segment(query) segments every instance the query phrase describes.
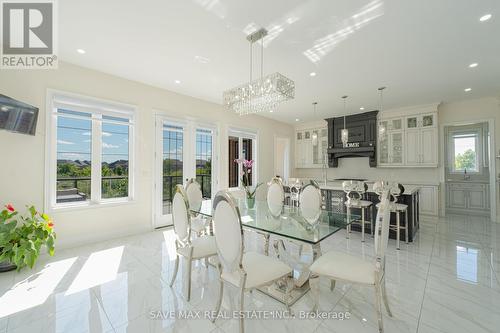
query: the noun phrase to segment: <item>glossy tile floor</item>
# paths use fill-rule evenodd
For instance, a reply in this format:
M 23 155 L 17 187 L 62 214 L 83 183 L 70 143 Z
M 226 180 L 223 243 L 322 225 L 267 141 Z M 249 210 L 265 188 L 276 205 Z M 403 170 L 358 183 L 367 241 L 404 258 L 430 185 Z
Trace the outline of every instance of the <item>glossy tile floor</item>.
M 191 301 L 187 303 L 184 297 L 184 264 L 173 288 L 168 287 L 174 260 L 173 230 L 166 230 L 60 251 L 52 258 L 41 258 L 33 271 L 27 270 L 0 274 L 0 332 L 45 332 L 238 332 L 238 322 L 233 319 L 220 319 L 213 324 L 207 319 L 173 319 L 168 316 L 169 311 L 195 310 L 212 310 L 219 290 L 214 267 L 205 268 L 201 263 L 195 263 L 193 270 L 193 289 Z M 454 216 L 436 221 L 422 221 L 416 243 L 402 246 L 400 251 L 395 251 L 395 242 L 391 239 L 387 259 L 387 283 L 390 302 L 394 315 L 391 319 L 384 314 L 385 332 L 454 332 L 500 332 L 500 227 L 484 219 L 475 217 Z M 321 311 L 349 312 L 351 317 L 344 320 L 328 319 L 246 320 L 246 332 L 377 332 L 372 289 L 338 283 L 334 291 L 330 293 L 328 281 L 321 280 Z M 321 244 L 323 253 L 331 249 L 344 251 L 370 259 L 373 253 L 373 241 L 369 237 L 363 245 L 357 232 L 347 241 L 344 232 L 339 232 Z M 246 295 L 245 310 L 284 310 L 283 306 L 259 292 Z M 236 289 L 226 288 L 222 308 L 227 311 L 237 309 Z M 312 308 L 312 298 L 308 293 L 291 308 L 295 313 Z M 247 233 L 247 248 L 260 248 L 260 239 L 251 233 Z M 156 319 L 160 310 L 164 319 Z M 290 251 L 296 251 L 295 246 L 289 245 Z

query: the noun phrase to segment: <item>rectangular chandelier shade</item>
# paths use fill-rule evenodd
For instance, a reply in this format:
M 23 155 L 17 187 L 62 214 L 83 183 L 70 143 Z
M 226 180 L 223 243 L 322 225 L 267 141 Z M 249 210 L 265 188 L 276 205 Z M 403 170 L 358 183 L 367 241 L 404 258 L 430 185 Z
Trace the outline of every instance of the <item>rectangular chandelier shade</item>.
M 223 92 L 223 102 L 226 107 L 241 115 L 251 114 L 253 113 L 274 111 L 280 103 L 294 98 L 295 94 L 295 86 L 294 81 L 277 72 L 264 77 Z

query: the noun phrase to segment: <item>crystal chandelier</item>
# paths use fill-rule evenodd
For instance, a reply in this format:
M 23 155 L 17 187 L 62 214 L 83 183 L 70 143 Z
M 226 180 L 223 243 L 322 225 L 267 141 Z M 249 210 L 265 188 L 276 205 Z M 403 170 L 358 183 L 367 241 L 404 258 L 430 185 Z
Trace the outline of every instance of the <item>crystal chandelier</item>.
M 295 94 L 295 86 L 294 81 L 277 72 L 263 77 L 264 44 L 263 41 L 268 32 L 263 28 L 247 36 L 247 39 L 250 43 L 250 78 L 249 82 L 224 92 L 223 95 L 223 102 L 225 106 L 239 114 L 243 115 L 261 112 L 268 112 L 276 110 L 279 104 L 283 102 L 294 98 Z M 252 56 L 253 44 L 260 40 L 261 42 L 261 74 L 259 79 L 252 80 Z
M 346 100 L 348 96 L 342 96 L 344 107 L 344 126 L 342 130 L 341 131 L 341 142 L 342 142 L 344 146 L 348 143 L 349 133 L 348 129 L 346 127 Z

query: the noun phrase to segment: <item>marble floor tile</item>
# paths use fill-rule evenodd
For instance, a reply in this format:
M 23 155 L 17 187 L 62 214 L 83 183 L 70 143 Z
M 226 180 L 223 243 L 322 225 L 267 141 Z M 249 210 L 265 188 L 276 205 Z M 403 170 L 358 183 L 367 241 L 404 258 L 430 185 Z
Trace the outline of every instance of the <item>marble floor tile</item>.
M 218 273 L 214 266 L 206 267 L 203 261 L 193 261 L 192 266 L 191 300 L 187 302 L 187 263 L 182 259 L 175 283 L 169 287 L 174 268 L 175 250 L 173 230 L 168 228 L 144 234 L 130 236 L 58 251 L 54 257 L 42 255 L 33 270 L 28 269 L 0 274 L 0 333 L 105 332 L 145 333 L 150 332 L 238 332 L 239 323 L 237 319 L 221 318 L 212 323 L 206 315 L 214 309 L 219 291 Z M 383 314 L 385 332 L 439 333 L 472 332 L 497 332 L 500 324 L 500 225 L 490 223 L 486 218 L 456 215 L 439 219 L 423 218 L 414 242 L 408 244 L 402 243 L 399 251 L 395 249 L 395 241 L 390 239 L 386 257 L 386 280 L 389 301 L 394 317 Z M 339 282 L 331 292 L 328 279 L 320 278 L 320 312 L 330 314 L 330 319 L 312 317 L 310 313 L 314 303 L 311 293 L 306 294 L 291 307 L 292 314 L 285 318 L 245 319 L 246 332 L 355 332 L 377 332 L 373 288 Z M 359 232 L 352 232 L 347 239 L 343 229 L 322 242 L 322 252 L 339 251 L 363 258 L 368 261 L 374 260 L 373 238 L 368 236 L 363 244 Z M 282 313 L 285 309 L 284 305 L 258 291 L 245 293 L 245 310 L 254 312 Z M 222 309 L 227 314 L 238 309 L 239 294 L 236 288 L 225 285 Z M 246 249 L 262 252 L 264 242 L 262 236 L 248 231 L 245 235 Z M 286 252 L 280 252 L 284 260 L 296 265 L 300 247 L 292 242 L 285 242 Z M 312 250 L 305 245 L 301 254 L 302 267 L 312 263 Z M 200 318 L 188 318 L 187 314 L 200 314 Z M 270 253 L 276 255 L 272 246 L 272 237 Z M 348 314 L 349 319 L 339 317 Z

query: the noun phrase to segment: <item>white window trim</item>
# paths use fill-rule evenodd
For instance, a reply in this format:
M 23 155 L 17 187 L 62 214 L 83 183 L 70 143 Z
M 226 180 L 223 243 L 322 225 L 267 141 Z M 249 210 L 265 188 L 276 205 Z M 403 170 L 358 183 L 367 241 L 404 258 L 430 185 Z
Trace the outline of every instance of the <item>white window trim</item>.
M 455 175 L 464 173 L 464 170 L 455 170 L 455 147 L 454 136 L 459 134 L 474 136 L 476 137 L 476 145 L 475 143 L 477 166 L 477 170 L 467 170 L 468 174 L 480 175 L 484 172 L 482 170 L 484 166 L 483 163 L 482 131 L 479 129 L 475 129 L 471 130 L 449 131 L 449 145 L 450 149 L 449 156 L 449 165 L 450 163 L 449 173 Z
M 135 180 L 137 170 L 135 160 L 135 146 L 136 107 L 132 105 L 52 89 L 47 89 L 46 108 L 46 145 L 45 168 L 45 196 L 44 201 L 45 211 L 51 212 L 113 206 L 127 204 L 135 202 Z M 119 117 L 126 117 L 130 119 L 129 134 L 129 179 L 128 197 L 101 199 L 101 170 L 100 163 L 102 156 L 101 145 L 103 140 L 92 140 L 92 160 L 96 162 L 92 164 L 91 190 L 92 198 L 86 202 L 56 203 L 57 163 L 57 107 L 71 105 L 71 110 L 92 113 L 92 131 L 98 138 L 102 138 L 102 121 L 94 121 L 103 115 Z
M 258 168 L 259 164 L 258 157 L 258 140 L 259 136 L 257 131 L 250 130 L 233 127 L 229 127 L 228 132 L 226 145 L 228 144 L 229 138 L 231 136 L 239 138 L 238 145 L 239 159 L 243 158 L 242 138 L 247 139 L 252 139 L 253 150 L 253 154 L 252 159 L 254 160 L 254 164 L 252 170 L 252 187 L 255 187 L 258 183 Z M 241 188 L 241 178 L 242 177 L 238 176 L 238 187 L 229 187 L 229 189 L 234 189 Z M 243 165 L 239 164 L 238 169 L 238 175 L 240 175 L 242 171 L 242 166 Z M 227 175 L 229 178 L 229 166 L 227 166 L 228 170 Z

